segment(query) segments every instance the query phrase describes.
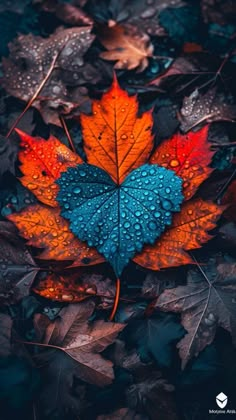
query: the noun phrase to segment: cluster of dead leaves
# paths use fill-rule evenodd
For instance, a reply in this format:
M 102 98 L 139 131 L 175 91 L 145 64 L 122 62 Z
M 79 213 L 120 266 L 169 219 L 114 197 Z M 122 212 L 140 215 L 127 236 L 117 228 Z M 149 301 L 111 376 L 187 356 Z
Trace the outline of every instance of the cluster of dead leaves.
M 20 213 L 13 214 L 8 218 L 15 223 L 23 237 L 28 240 L 28 244 L 44 249 L 40 256 L 41 259 L 72 261 L 74 266 L 83 265 L 93 265 L 104 261 L 103 257 L 95 250 L 74 236 L 69 227 L 69 222 L 60 215 L 60 208 L 56 198 L 59 188 L 55 182 L 63 171 L 82 163 L 82 159 L 53 137 L 46 142 L 42 139 L 35 139 L 18 131 L 21 136 L 23 149 L 19 154 L 23 176 L 20 181 L 45 205 L 40 204 L 26 208 Z M 212 202 L 206 202 L 199 198 L 191 200 L 201 183 L 208 177 L 212 170 L 208 167 L 213 154 L 207 141 L 208 126 L 198 132 L 185 135 L 177 134 L 162 143 L 151 156 L 150 163 L 155 164 L 174 171 L 183 181 L 183 191 L 186 202 L 182 205 L 180 213 L 175 214 L 171 225 L 154 245 L 146 245 L 143 251 L 134 258 L 135 262 L 143 266 L 154 270 L 166 267 L 192 263 L 192 258 L 185 251 L 200 247 L 202 243 L 206 242 L 210 237 L 207 231 L 213 229 L 222 209 Z M 146 162 L 153 147 L 153 136 L 146 134 L 146 127 L 151 125 L 151 113 L 144 113 L 141 118 L 136 119 L 137 103 L 135 97 L 130 97 L 114 82 L 112 88 L 104 95 L 102 100 L 93 104 L 93 116 L 83 116 L 82 121 L 84 140 L 84 148 L 87 155 L 88 163 L 100 167 L 108 172 L 114 180 L 121 182 L 130 171 Z M 116 116 L 109 108 L 112 101 L 115 109 L 120 109 Z M 116 128 L 120 123 L 122 128 Z M 117 164 L 122 161 L 122 165 Z

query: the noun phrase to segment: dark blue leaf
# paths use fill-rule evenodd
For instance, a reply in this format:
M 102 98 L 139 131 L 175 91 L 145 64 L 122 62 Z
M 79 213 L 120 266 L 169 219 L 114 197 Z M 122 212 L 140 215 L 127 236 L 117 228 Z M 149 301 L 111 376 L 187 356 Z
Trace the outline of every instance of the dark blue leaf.
M 173 41 L 177 44 L 182 44 L 186 42 L 198 42 L 198 32 L 200 19 L 199 18 L 199 7 L 196 7 L 192 4 L 189 6 L 178 8 L 167 8 L 163 10 L 160 14 L 159 19 L 160 23 L 166 30 Z
M 130 323 L 125 332 L 127 335 L 128 341 L 137 347 L 138 352 L 143 362 L 150 362 L 153 358 L 162 366 L 170 366 L 172 360 L 174 345 L 179 340 L 186 334 L 184 329 L 173 314 L 159 314 L 158 316 L 141 320 L 136 320 Z
M 57 182 L 60 187 L 60 191 L 57 198 L 62 210 L 61 215 L 69 220 L 72 232 L 82 241 L 87 241 L 88 245 L 96 247 L 112 265 L 117 276 L 121 274 L 123 269 L 136 252 L 141 251 L 145 243 L 152 244 L 172 222 L 172 213 L 180 210 L 180 205 L 183 199 L 182 192 L 182 180 L 171 171 L 157 165 L 146 164 L 131 172 L 121 185 L 116 185 L 107 173 L 95 166 L 84 164 L 73 168 L 69 168 L 67 172 L 63 173 Z

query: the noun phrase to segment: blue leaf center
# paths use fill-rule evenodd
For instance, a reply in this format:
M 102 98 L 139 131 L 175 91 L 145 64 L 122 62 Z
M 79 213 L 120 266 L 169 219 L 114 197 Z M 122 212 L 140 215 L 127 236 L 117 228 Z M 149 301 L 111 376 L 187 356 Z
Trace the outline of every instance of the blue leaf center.
M 145 244 L 152 244 L 172 222 L 173 212 L 178 212 L 183 199 L 182 190 L 182 180 L 172 171 L 157 165 L 146 164 L 131 172 L 121 185 L 117 185 L 106 172 L 95 166 L 87 164 L 83 164 L 70 168 L 56 181 L 60 188 L 57 198 L 61 208 L 61 215 L 70 221 L 70 230 L 81 240 L 87 242 L 89 246 L 94 246 L 111 264 L 117 276 L 121 274 L 124 268 L 137 252 L 140 252 Z

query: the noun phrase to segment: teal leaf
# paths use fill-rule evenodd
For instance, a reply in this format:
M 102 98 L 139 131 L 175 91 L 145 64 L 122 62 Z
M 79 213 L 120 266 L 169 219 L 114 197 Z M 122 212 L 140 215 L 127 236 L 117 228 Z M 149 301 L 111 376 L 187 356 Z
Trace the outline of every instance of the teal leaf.
M 89 246 L 94 246 L 111 264 L 117 276 L 121 274 L 124 268 L 137 252 L 141 251 L 144 244 L 153 244 L 167 226 L 171 225 L 173 212 L 179 211 L 183 199 L 182 192 L 182 180 L 172 171 L 159 166 L 146 164 L 131 172 L 120 186 L 115 184 L 108 174 L 98 167 L 86 164 L 67 169 L 57 181 L 60 188 L 57 199 L 61 207 L 61 215 L 70 221 L 70 229 L 81 241 L 87 241 Z

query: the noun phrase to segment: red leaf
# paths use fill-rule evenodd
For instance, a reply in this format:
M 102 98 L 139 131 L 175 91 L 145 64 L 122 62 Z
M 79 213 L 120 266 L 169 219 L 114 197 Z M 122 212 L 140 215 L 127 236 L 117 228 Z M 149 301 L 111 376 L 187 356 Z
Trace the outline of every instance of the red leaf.
M 202 182 L 209 176 L 213 169 L 208 167 L 215 152 L 210 150 L 210 143 L 207 142 L 208 126 L 206 126 L 196 132 L 191 132 L 187 134 L 176 133 L 172 138 L 165 141 L 156 149 L 150 160 L 150 163 L 160 165 L 172 170 L 180 177 L 183 179 L 183 192 L 186 200 L 190 199 L 195 193 Z

